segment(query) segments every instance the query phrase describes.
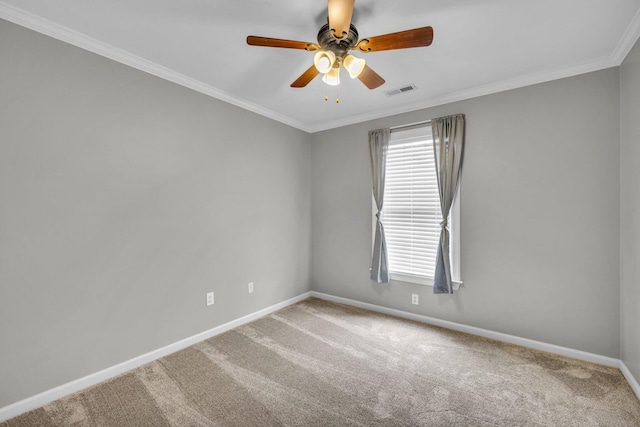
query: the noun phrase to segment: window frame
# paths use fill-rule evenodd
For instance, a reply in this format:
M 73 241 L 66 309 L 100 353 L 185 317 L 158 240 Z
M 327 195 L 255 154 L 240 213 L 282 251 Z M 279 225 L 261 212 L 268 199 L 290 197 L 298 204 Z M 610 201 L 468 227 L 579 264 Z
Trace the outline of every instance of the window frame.
M 461 183 L 459 182 L 457 192 L 450 211 L 449 221 L 450 241 L 450 256 L 452 280 L 453 289 L 458 290 L 463 284 L 461 277 L 461 267 L 460 259 L 461 255 L 460 234 L 460 205 Z M 393 135 L 395 133 L 401 134 L 403 139 L 413 138 L 417 136 L 426 136 L 422 129 L 427 129 L 431 136 L 432 142 L 431 123 L 413 125 L 391 130 L 390 146 L 394 140 Z M 390 270 L 389 275 L 390 282 L 398 282 L 409 283 L 428 286 L 433 286 L 434 277 L 413 275 L 394 272 Z M 372 194 L 372 249 L 374 243 L 376 218 L 377 208 Z

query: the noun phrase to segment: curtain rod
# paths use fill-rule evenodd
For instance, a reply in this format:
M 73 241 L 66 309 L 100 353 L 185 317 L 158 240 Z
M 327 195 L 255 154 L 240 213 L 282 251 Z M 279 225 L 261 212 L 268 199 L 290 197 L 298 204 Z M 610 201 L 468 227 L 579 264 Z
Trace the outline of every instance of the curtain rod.
M 396 131 L 405 130 L 426 126 L 431 124 L 431 120 L 426 120 L 428 121 L 423 121 L 410 124 L 392 127 L 390 127 L 390 132 L 392 133 Z

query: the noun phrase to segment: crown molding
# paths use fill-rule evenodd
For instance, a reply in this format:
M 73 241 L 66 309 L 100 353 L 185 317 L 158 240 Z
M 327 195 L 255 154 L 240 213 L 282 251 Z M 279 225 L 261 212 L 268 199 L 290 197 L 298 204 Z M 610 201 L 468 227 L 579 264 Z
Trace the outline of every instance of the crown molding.
M 578 75 L 618 66 L 620 64 L 612 57 L 606 57 L 591 61 L 577 64 L 558 70 L 552 70 L 497 82 L 486 85 L 482 85 L 463 90 L 449 93 L 437 97 L 433 97 L 414 103 L 395 108 L 360 115 L 352 116 L 339 120 L 333 121 L 310 127 L 308 132 L 314 133 L 391 116 L 415 111 L 497 93 Z
M 16 24 L 137 69 L 263 116 L 309 133 L 314 133 L 382 118 L 501 92 L 617 66 L 621 64 L 628 53 L 640 37 L 640 9 L 635 15 L 611 56 L 584 63 L 575 64 L 566 68 L 538 73 L 454 92 L 395 108 L 387 109 L 375 112 L 356 115 L 315 125 L 306 124 L 269 109 L 232 95 L 207 84 L 135 55 L 0 1 L 0 17 Z
M 308 127 L 302 123 L 291 118 L 240 98 L 235 97 L 228 93 L 209 85 L 133 54 L 70 29 L 13 6 L 0 1 L 0 18 L 80 48 L 177 84 L 255 113 L 301 130 L 309 132 Z
M 615 61 L 617 65 L 621 65 L 628 54 L 640 37 L 640 10 L 638 10 L 634 16 L 631 22 L 625 31 L 620 41 L 613 52 L 612 57 Z

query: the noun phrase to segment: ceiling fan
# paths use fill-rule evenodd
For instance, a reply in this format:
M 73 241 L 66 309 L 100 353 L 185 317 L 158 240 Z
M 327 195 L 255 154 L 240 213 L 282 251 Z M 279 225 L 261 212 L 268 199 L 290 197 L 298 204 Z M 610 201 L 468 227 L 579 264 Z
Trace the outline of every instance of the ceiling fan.
M 384 84 L 385 80 L 368 66 L 363 59 L 351 55 L 349 51 L 355 50 L 366 53 L 389 50 L 428 46 L 433 42 L 433 29 L 429 26 L 393 33 L 360 39 L 356 27 L 351 23 L 355 0 L 328 0 L 328 23 L 321 27 L 317 36 L 318 43 L 305 42 L 256 36 L 247 36 L 247 44 L 257 46 L 298 49 L 316 52 L 314 58 L 314 64 L 290 85 L 294 88 L 302 88 L 311 82 L 317 75 L 323 73 L 323 82 L 334 86 L 340 84 L 340 68 L 345 68 L 351 78 L 357 78 L 370 89 L 374 89 Z

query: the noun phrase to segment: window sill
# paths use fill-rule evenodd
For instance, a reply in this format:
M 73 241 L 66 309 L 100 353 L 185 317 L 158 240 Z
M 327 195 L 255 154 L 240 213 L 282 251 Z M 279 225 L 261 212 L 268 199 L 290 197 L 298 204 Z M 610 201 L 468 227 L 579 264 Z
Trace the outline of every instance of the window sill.
M 395 273 L 391 272 L 390 275 L 390 281 L 417 284 L 427 286 L 433 286 L 433 278 L 424 276 L 416 276 L 404 274 Z M 463 286 L 463 281 L 453 280 L 453 290 L 458 290 Z

